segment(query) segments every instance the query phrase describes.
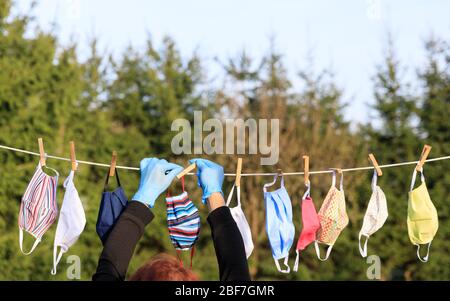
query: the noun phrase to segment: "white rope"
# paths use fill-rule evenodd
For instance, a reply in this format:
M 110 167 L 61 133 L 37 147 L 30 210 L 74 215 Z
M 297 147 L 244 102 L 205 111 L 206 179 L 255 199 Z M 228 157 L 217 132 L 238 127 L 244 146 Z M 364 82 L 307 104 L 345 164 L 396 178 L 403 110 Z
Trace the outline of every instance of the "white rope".
M 399 166 L 410 165 L 415 165 L 420 161 L 410 161 L 408 162 L 403 162 L 391 164 L 379 165 L 380 168 L 387 168 Z M 2 145 L 0 145 L 0 148 L 32 155 L 39 156 L 41 155 L 38 153 L 25 150 Z M 98 166 L 105 167 L 110 167 L 110 164 L 98 163 L 89 161 L 77 160 L 77 163 L 82 164 Z M 365 167 L 359 167 L 342 169 L 342 172 L 356 171 L 363 170 L 370 170 L 375 168 L 372 166 L 367 166 Z M 278 173 L 242 173 L 241 176 L 273 176 Z M 46 154 L 47 158 L 66 161 L 71 161 L 71 158 L 60 157 Z M 424 162 L 431 162 L 450 159 L 450 156 L 437 157 L 439 158 L 428 159 Z M 118 165 L 117 164 L 116 168 L 121 169 L 131 170 L 135 170 L 139 171 L 141 169 L 137 167 L 122 166 Z M 332 173 L 334 170 L 323 170 L 319 171 L 310 171 L 309 174 L 319 174 Z M 305 172 L 283 172 L 283 175 L 289 176 L 292 175 L 303 175 Z M 236 173 L 225 173 L 225 176 L 236 176 Z M 188 175 L 195 175 L 195 173 L 188 173 Z

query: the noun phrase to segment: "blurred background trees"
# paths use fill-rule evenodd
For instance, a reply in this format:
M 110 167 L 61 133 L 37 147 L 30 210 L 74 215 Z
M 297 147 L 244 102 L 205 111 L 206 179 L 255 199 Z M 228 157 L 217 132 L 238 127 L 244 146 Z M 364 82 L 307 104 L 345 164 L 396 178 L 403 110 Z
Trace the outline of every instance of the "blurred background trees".
M 372 108 L 373 120 L 354 126 L 344 116 L 344 108 L 351 100 L 343 99 L 343 88 L 336 85 L 331 70 L 315 71 L 312 66 L 298 72 L 298 78 L 289 78 L 282 55 L 272 43 L 263 59 L 256 60 L 244 51 L 224 62 L 219 62 L 225 74 L 219 87 L 211 88 L 202 59 L 195 54 L 183 56 L 172 39 L 166 37 L 160 44 L 148 39 L 146 49 L 127 48 L 118 59 L 99 51 L 95 39 L 91 44 L 91 55 L 82 62 L 77 55 L 76 45 L 62 46 L 55 35 L 35 28 L 32 35 L 26 34 L 34 24 L 32 16 L 10 16 L 11 1 L 1 0 L 0 8 L 0 144 L 36 151 L 36 137 L 43 137 L 47 153 L 68 157 L 68 141 L 76 141 L 78 158 L 108 163 L 112 150 L 117 150 L 119 165 L 138 166 L 141 158 L 155 156 L 185 165 L 193 155 L 176 156 L 171 152 L 170 142 L 175 133 L 170 131 L 171 122 L 178 117 L 193 121 L 193 110 L 202 110 L 204 118 L 213 117 L 220 119 L 280 119 L 280 159 L 277 166 L 261 166 L 259 155 L 244 155 L 244 171 L 274 172 L 279 167 L 285 172 L 302 170 L 301 155 L 311 155 L 311 170 L 368 165 L 367 154 L 373 152 L 381 164 L 418 159 L 423 143 L 433 145 L 432 157 L 448 155 L 450 151 L 450 50 L 448 42 L 432 36 L 426 41 L 427 65 L 406 67 L 418 68 L 414 85 L 403 79 L 404 62 L 395 55 L 395 45 L 391 44 L 373 79 L 374 99 Z M 438 210 L 440 227 L 432 246 L 430 262 L 423 264 L 417 260 L 414 247 L 409 241 L 406 226 L 407 194 L 413 166 L 386 169 L 378 182 L 387 195 L 390 216 L 385 226 L 370 239 L 369 253 L 381 256 L 383 280 L 449 279 L 450 230 L 448 201 L 450 178 L 448 160 L 425 165 L 425 173 L 430 194 Z M 253 279 L 328 280 L 365 280 L 368 265 L 358 252 L 358 234 L 370 195 L 371 172 L 344 173 L 344 182 L 350 223 L 340 236 L 328 261 L 319 263 L 311 246 L 302 254 L 299 272 L 287 275 L 276 272 L 265 230 L 265 218 L 262 185 L 271 181 L 272 177 L 245 177 L 242 181 L 242 204 L 252 229 L 255 249 L 249 261 Z M 55 223 L 32 256 L 21 255 L 18 246 L 17 218 L 21 197 L 37 163 L 37 157 L 0 150 L 0 280 L 64 280 L 66 263 L 63 258 L 57 276 L 50 276 Z M 89 280 L 95 269 L 102 245 L 95 232 L 97 213 L 107 169 L 81 165 L 75 179 L 87 216 L 86 228 L 79 240 L 67 253 L 80 256 L 82 267 L 82 279 Z M 162 252 L 174 253 L 168 237 L 164 201 L 158 201 L 154 209 L 156 216 L 137 248 L 129 270 L 129 275 L 153 255 Z M 218 279 L 217 265 L 206 219 L 208 210 L 200 204 L 200 192 L 193 177 L 187 179 L 188 190 L 200 208 L 203 223 L 193 267 L 203 279 Z M 293 263 L 295 245 L 300 229 L 300 200 L 305 188 L 302 177 L 286 177 L 286 186 L 293 203 L 296 237 L 291 253 Z M 331 175 L 311 176 L 313 199 L 318 210 L 331 182 Z M 119 170 L 121 181 L 128 196 L 132 196 L 137 188 L 139 177 L 137 172 Z M 63 192 L 62 183 L 71 168 L 68 163 L 49 159 L 49 165 L 60 171 L 58 203 L 61 204 Z M 212 155 L 211 159 L 223 164 L 227 172 L 235 169 L 237 155 Z M 227 178 L 223 188 L 226 196 L 233 179 Z M 171 190 L 180 189 L 175 182 Z

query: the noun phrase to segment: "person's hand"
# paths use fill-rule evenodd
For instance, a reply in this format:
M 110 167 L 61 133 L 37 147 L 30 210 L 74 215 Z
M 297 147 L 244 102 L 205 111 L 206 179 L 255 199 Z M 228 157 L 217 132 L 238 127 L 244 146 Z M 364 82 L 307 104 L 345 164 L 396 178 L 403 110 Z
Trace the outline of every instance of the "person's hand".
M 140 169 L 141 175 L 139 187 L 132 200 L 141 202 L 151 208 L 154 206 L 155 201 L 159 196 L 162 193 L 167 189 L 176 175 L 180 173 L 183 169 L 182 167 L 176 164 L 170 163 L 163 159 L 151 158 L 146 158 L 140 161 Z
M 189 161 L 190 164 L 195 163 L 197 167 L 198 186 L 202 187 L 203 193 L 202 200 L 204 204 L 213 192 L 220 192 L 223 197 L 222 186 L 224 176 L 224 172 L 223 167 L 209 160 L 196 158 Z

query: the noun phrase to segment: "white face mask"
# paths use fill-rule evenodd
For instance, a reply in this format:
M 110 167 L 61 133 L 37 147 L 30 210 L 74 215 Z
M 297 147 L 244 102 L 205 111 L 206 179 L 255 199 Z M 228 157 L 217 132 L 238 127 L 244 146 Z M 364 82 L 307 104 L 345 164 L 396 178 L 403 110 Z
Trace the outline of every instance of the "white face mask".
M 66 189 L 62 204 L 54 241 L 53 268 L 51 272 L 52 276 L 56 274 L 56 268 L 62 256 L 76 241 L 80 235 L 82 233 L 86 223 L 85 213 L 77 191 L 73 183 L 74 171 L 71 171 L 64 183 L 65 190 Z M 59 253 L 57 251 L 57 247 L 61 247 Z
M 235 208 L 230 208 L 231 213 L 238 227 L 242 237 L 245 247 L 246 257 L 249 258 L 254 248 L 254 243 L 253 245 L 251 230 L 243 211 L 242 211 L 240 199 L 240 188 L 238 185 L 237 190 L 237 196 L 238 204 Z M 228 197 L 226 205 L 229 206 L 234 192 L 235 184 L 233 186 Z
M 375 170 L 372 180 L 372 194 L 368 204 L 367 210 L 364 217 L 362 227 L 359 234 L 359 250 L 362 257 L 367 257 L 367 245 L 369 237 L 382 227 L 386 220 L 388 216 L 388 212 L 386 198 L 384 193 L 378 185 L 377 187 L 377 174 Z M 361 240 L 362 236 L 366 236 L 366 240 L 363 247 L 361 247 Z

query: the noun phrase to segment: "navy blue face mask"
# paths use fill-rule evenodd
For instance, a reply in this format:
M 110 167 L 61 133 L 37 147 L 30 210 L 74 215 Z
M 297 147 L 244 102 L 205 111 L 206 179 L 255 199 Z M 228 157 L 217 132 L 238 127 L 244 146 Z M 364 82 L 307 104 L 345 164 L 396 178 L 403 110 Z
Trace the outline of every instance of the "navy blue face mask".
M 107 191 L 107 187 L 109 178 L 109 173 L 108 171 L 100 205 L 96 227 L 97 234 L 98 234 L 103 244 L 104 244 L 112 228 L 123 211 L 127 205 L 128 200 L 122 187 L 121 186 L 118 173 L 116 168 L 115 173 L 118 187 L 112 191 Z

